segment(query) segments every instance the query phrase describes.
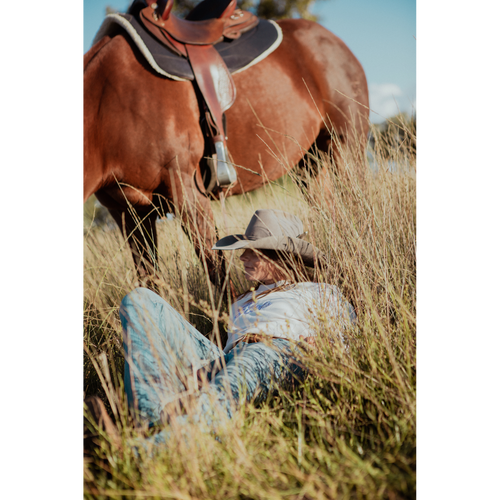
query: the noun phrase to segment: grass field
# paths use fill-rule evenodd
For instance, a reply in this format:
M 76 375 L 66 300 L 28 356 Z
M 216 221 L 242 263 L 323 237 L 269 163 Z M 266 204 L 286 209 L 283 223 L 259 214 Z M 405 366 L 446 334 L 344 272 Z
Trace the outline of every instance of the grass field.
M 374 129 L 375 140 L 370 150 L 370 165 L 354 161 L 346 150 L 344 163 L 333 168 L 327 156 L 313 160 L 330 173 L 320 186 L 313 183 L 304 196 L 295 173 L 246 195 L 226 199 L 224 208 L 219 202 L 212 202 L 217 227 L 222 235 L 243 231 L 257 208 L 278 208 L 298 215 L 304 221 L 309 240 L 327 254 L 331 268 L 319 279 L 339 286 L 358 312 L 358 327 L 350 336 L 348 354 L 324 341 L 315 351 L 303 355 L 309 374 L 305 382 L 291 391 L 281 390 L 260 407 L 244 406 L 218 440 L 199 432 L 194 443 L 177 439 L 154 455 L 134 454 L 133 439 L 145 432 L 134 427 L 126 410 L 123 391 L 123 358 L 118 308 L 122 297 L 137 285 L 130 251 L 117 228 L 87 225 L 85 232 L 84 323 L 85 353 L 85 395 L 100 395 L 118 424 L 122 445 L 116 446 L 106 433 L 100 433 L 100 446 L 85 460 L 84 475 L 86 498 L 253 499 L 416 498 L 416 231 L 415 132 L 402 122 L 391 126 L 403 133 L 382 135 Z M 209 281 L 177 219 L 159 220 L 160 294 L 208 337 L 218 330 L 224 341 L 227 304 L 225 295 L 209 294 Z M 237 267 L 232 274 L 239 292 L 248 286 Z M 332 333 L 333 325 L 326 324 L 320 333 L 322 340 Z

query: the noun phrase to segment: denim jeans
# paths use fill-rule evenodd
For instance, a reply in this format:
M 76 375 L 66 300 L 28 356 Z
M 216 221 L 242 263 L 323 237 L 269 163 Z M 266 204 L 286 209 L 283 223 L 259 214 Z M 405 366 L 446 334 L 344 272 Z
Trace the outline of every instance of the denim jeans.
M 305 377 L 305 371 L 294 357 L 291 342 L 285 339 L 273 339 L 269 341 L 249 344 L 241 342 L 226 354 L 199 332 L 164 300 L 150 289 L 138 288 L 127 295 L 121 303 L 120 316 L 122 322 L 125 357 L 125 390 L 129 406 L 135 415 L 152 426 L 159 424 L 162 409 L 185 391 L 196 370 L 210 363 L 218 362 L 222 367 L 200 390 L 195 392 L 192 402 L 193 413 L 189 418 L 215 433 L 221 422 L 232 417 L 234 411 L 245 401 L 258 403 L 266 399 L 269 393 L 278 386 L 288 386 Z M 152 439 L 156 444 L 167 441 L 168 432 L 164 431 Z M 176 420 L 182 424 L 183 418 L 187 423 L 188 415 Z

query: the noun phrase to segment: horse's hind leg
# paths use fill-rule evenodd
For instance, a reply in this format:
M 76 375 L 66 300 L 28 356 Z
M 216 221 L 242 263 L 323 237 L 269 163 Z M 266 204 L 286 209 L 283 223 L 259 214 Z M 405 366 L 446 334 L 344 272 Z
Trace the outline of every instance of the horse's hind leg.
M 308 152 L 298 165 L 296 172 L 303 193 L 309 203 L 323 206 L 331 212 L 334 210 L 334 202 L 335 196 L 333 191 L 339 180 L 340 172 L 345 172 L 347 167 L 364 168 L 365 162 L 366 133 L 353 129 L 340 128 L 339 130 L 330 130 L 325 126 L 319 133 L 314 143 L 310 148 Z
M 122 231 L 123 236 L 128 242 L 131 249 L 134 262 L 140 283 L 148 288 L 155 290 L 156 288 L 154 281 L 158 276 L 158 261 L 156 220 L 157 216 L 157 212 L 153 205 L 146 207 L 141 207 L 137 209 L 131 208 L 123 210 L 115 209 L 108 209 Z
M 334 169 L 336 161 L 332 145 L 332 139 L 330 135 L 327 131 L 321 131 L 315 141 L 311 146 L 306 154 L 295 167 L 296 181 L 307 201 L 311 204 L 318 203 L 318 196 L 322 199 L 326 197 L 331 197 L 329 190 L 332 181 L 329 177 Z

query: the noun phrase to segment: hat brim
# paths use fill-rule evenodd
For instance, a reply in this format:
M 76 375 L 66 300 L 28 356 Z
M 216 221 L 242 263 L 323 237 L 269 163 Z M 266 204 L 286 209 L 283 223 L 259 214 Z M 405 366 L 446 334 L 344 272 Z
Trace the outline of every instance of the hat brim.
M 254 240 L 250 240 L 243 235 L 229 235 L 216 242 L 212 249 L 225 251 L 228 250 L 236 250 L 246 248 L 250 248 L 264 250 L 272 250 L 289 253 L 301 258 L 304 264 L 309 267 L 314 267 L 316 262 L 321 261 L 326 262 L 326 256 L 318 250 L 310 243 L 304 240 L 297 238 L 285 237 L 277 238 L 272 236 Z
M 217 241 L 212 249 L 215 250 L 235 250 L 247 247 L 251 241 L 245 235 L 239 234 L 234 235 L 230 235 L 223 238 Z

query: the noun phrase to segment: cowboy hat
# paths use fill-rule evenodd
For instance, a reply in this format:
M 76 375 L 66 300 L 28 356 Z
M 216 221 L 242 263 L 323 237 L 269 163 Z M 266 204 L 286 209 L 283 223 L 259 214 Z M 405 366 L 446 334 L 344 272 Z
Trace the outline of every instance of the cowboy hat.
M 289 253 L 301 258 L 306 266 L 313 267 L 319 259 L 326 261 L 326 256 L 311 244 L 301 238 L 305 235 L 302 222 L 297 216 L 279 210 L 269 209 L 260 209 L 255 212 L 244 234 L 229 235 L 217 241 L 212 250 L 234 250 L 246 248 L 265 250 L 272 250 Z

